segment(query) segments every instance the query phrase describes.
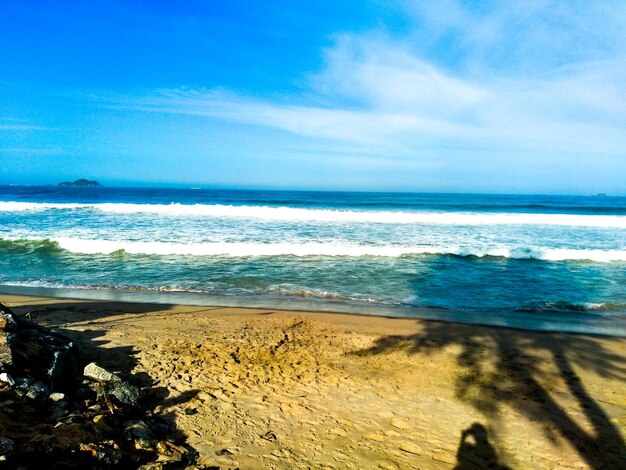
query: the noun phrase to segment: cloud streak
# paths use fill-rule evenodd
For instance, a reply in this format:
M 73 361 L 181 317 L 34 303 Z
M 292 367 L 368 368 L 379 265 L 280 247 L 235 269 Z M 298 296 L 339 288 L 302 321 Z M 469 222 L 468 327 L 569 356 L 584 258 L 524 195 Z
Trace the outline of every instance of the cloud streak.
M 23 131 L 46 130 L 50 130 L 49 128 L 40 126 L 34 125 L 22 120 L 5 118 L 6 119 L 0 119 L 0 131 Z
M 614 178 L 626 177 L 626 51 L 626 36 L 614 11 L 605 29 L 597 28 L 598 12 L 586 14 L 582 2 L 569 9 L 561 4 L 539 1 L 523 5 L 494 2 L 482 11 L 472 10 L 457 1 L 406 7 L 415 27 L 402 37 L 393 37 L 382 29 L 365 33 L 343 33 L 335 35 L 332 46 L 320 53 L 320 67 L 303 75 L 304 90 L 297 93 L 246 94 L 235 89 L 188 87 L 142 90 L 126 95 L 93 97 L 103 106 L 147 113 L 167 113 L 205 118 L 209 127 L 212 120 L 250 126 L 273 137 L 278 130 L 297 137 L 288 146 L 275 137 L 259 138 L 252 152 L 260 158 L 298 161 L 313 168 L 317 159 L 344 172 L 350 164 L 356 169 L 386 169 L 395 186 L 402 179 L 408 188 L 414 178 L 423 187 L 444 177 L 449 187 L 482 187 L 485 181 L 514 181 L 521 190 L 553 184 L 563 188 L 571 187 L 617 188 Z M 498 191 L 510 191 L 509 183 L 494 184 Z M 622 39 L 619 45 L 603 46 Z M 366 180 L 370 186 L 377 175 Z M 556 31 L 549 41 L 550 30 Z
M 126 107 L 147 111 L 203 116 L 251 125 L 269 127 L 305 137 L 349 142 L 358 145 L 374 145 L 383 153 L 403 151 L 409 154 L 431 146 L 483 149 L 516 149 L 520 151 L 568 152 L 577 153 L 591 151 L 602 153 L 622 151 L 626 145 L 626 75 L 623 62 L 618 60 L 576 65 L 532 80 L 504 78 L 496 75 L 480 82 L 453 75 L 413 55 L 402 45 L 383 38 L 372 40 L 357 36 L 346 35 L 339 37 L 334 48 L 327 51 L 325 68 L 319 73 L 310 76 L 311 91 L 307 104 L 299 97 L 284 96 L 280 103 L 243 96 L 231 91 L 181 88 L 151 91 L 145 94 L 113 98 L 109 106 Z

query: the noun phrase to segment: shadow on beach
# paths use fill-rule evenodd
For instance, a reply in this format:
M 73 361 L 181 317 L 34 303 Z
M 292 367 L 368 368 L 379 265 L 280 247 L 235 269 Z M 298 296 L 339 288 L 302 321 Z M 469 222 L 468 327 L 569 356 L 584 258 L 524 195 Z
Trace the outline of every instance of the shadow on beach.
M 473 423 L 470 427 L 462 432 L 457 455 L 457 464 L 453 470 L 472 470 L 486 468 L 497 470 L 509 470 L 509 468 L 500 464 L 496 451 L 492 444 L 490 443 L 487 429 L 481 423 Z
M 106 325 L 116 321 L 116 317 L 128 315 L 143 315 L 158 311 L 164 311 L 170 309 L 172 305 L 140 304 L 125 304 L 112 301 L 79 301 L 75 302 L 50 299 L 50 303 L 44 302 L 39 304 L 27 301 L 22 305 L 16 302 L 11 302 L 12 310 L 17 314 L 26 317 L 51 328 L 75 341 L 79 348 L 81 359 L 85 364 L 94 361 L 106 368 L 117 372 L 124 376 L 129 375 L 138 364 L 136 356 L 138 352 L 131 346 L 119 346 L 111 347 L 109 340 L 104 339 L 107 330 L 98 329 L 99 320 L 106 319 Z M 81 327 L 80 330 L 71 329 L 72 325 Z M 93 322 L 94 329 L 89 328 Z
M 96 326 L 118 321 L 116 317 L 124 315 L 142 315 L 169 310 L 172 306 L 160 304 L 127 304 L 115 302 L 61 302 L 57 300 L 50 303 L 44 302 L 40 304 L 26 302 L 21 305 L 15 301 L 10 303 L 15 314 L 28 318 L 51 328 L 73 341 L 78 347 L 80 358 L 80 371 L 88 363 L 95 362 L 106 369 L 115 373 L 129 383 L 143 390 L 143 402 L 148 409 L 160 409 L 154 415 L 168 423 L 168 436 L 177 442 L 184 443 L 188 436 L 176 427 L 176 417 L 171 408 L 192 400 L 200 390 L 192 390 L 177 394 L 164 387 L 159 387 L 148 373 L 135 371 L 139 363 L 137 356 L 139 352 L 132 346 L 112 346 L 110 340 L 106 339 L 107 330 Z M 44 423 L 47 417 L 41 416 L 32 423 L 39 425 Z M 81 329 L 71 329 L 79 324 Z M 88 328 L 93 321 L 94 329 Z M 186 449 L 193 451 L 186 443 Z
M 461 371 L 456 378 L 455 393 L 458 398 L 479 410 L 489 421 L 490 427 L 497 431 L 501 406 L 505 404 L 515 409 L 531 421 L 541 423 L 547 438 L 554 442 L 560 438 L 567 440 L 590 467 L 596 469 L 622 468 L 626 458 L 626 445 L 619 431 L 596 400 L 590 394 L 574 368 L 589 370 L 602 377 L 626 381 L 626 368 L 623 357 L 608 350 L 605 345 L 607 341 L 623 341 L 623 338 L 599 338 L 573 334 L 543 333 L 492 327 L 479 327 L 432 321 L 422 322 L 422 331 L 416 334 L 382 336 L 372 347 L 353 353 L 360 356 L 383 354 L 394 351 L 402 351 L 408 354 L 429 354 L 451 346 L 461 348 L 456 358 Z M 563 381 L 568 393 L 584 416 L 589 426 L 583 427 L 559 402 L 559 397 L 548 384 Z M 488 460 L 495 458 L 495 451 L 491 455 L 485 427 L 476 422 L 466 433 L 472 433 L 474 441 Z M 458 453 L 458 469 L 478 468 L 467 459 L 468 452 L 472 450 L 466 443 L 463 433 Z M 493 467 L 485 464 L 484 468 L 501 468 L 496 459 Z

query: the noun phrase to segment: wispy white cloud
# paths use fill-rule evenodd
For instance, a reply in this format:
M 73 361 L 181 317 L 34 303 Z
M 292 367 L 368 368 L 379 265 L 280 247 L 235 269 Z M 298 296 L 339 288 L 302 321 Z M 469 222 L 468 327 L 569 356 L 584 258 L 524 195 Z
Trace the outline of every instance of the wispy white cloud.
M 623 56 L 626 51 L 626 6 L 621 2 L 590 2 L 583 0 L 532 0 L 521 2 L 514 0 L 496 0 L 477 3 L 457 0 L 441 0 L 437 2 L 415 2 L 408 0 L 401 2 L 406 12 L 416 23 L 412 38 L 415 47 L 423 51 L 445 41 L 446 47 L 459 54 L 457 61 L 459 67 L 478 72 L 496 67 L 503 73 L 532 74 L 559 65 L 608 59 Z
M 473 105 L 488 98 L 490 92 L 481 86 L 450 76 L 423 60 L 416 57 L 400 46 L 382 38 L 377 40 L 365 39 L 358 36 L 345 35 L 338 37 L 335 47 L 326 52 L 326 69 L 320 73 L 312 76 L 311 82 L 315 89 L 325 95 L 340 95 L 351 98 L 362 105 L 379 110 L 388 110 L 395 113 L 400 112 L 427 114 L 432 117 L 452 117 L 463 113 Z
M 272 127 L 306 137 L 335 140 L 396 150 L 402 148 L 409 152 L 435 143 L 465 147 L 517 148 L 552 151 L 614 151 L 625 148 L 626 142 L 626 77 L 624 64 L 619 61 L 586 64 L 561 70 L 533 80 L 493 77 L 481 83 L 454 76 L 412 55 L 401 46 L 389 41 L 371 41 L 358 37 L 343 36 L 328 54 L 326 69 L 311 78 L 312 89 L 316 91 L 315 102 L 303 103 L 295 96 L 290 103 L 278 103 L 239 95 L 229 91 L 180 88 L 154 91 L 136 96 L 116 98 L 110 105 L 133 107 L 137 109 L 212 117 L 251 125 Z
M 189 88 L 149 90 L 130 96 L 109 97 L 107 106 L 131 108 L 146 111 L 202 116 L 244 124 L 282 130 L 308 139 L 369 150 L 368 157 L 406 163 L 407 158 L 446 158 L 464 153 L 474 158 L 481 153 L 493 159 L 516 154 L 541 161 L 552 158 L 561 162 L 565 156 L 609 156 L 616 160 L 626 152 L 626 33 L 618 27 L 625 21 L 608 17 L 606 29 L 583 42 L 589 30 L 598 20 L 598 12 L 589 15 L 581 2 L 568 9 L 562 2 L 536 1 L 522 5 L 515 2 L 494 2 L 478 12 L 455 0 L 407 6 L 416 19 L 416 32 L 407 38 L 394 39 L 381 32 L 337 35 L 334 46 L 324 52 L 324 65 L 320 70 L 307 76 L 309 91 L 304 95 L 281 95 L 279 100 L 246 96 L 234 90 Z M 415 42 L 424 37 L 421 25 L 426 25 L 425 31 L 438 39 L 454 32 L 460 59 L 435 60 Z M 611 39 L 625 41 L 606 50 L 602 49 Z M 503 65 L 495 68 L 489 58 L 491 53 Z M 530 61 L 534 67 L 517 67 L 516 62 Z M 511 56 L 503 61 L 502 55 L 507 46 L 511 48 Z M 587 44 L 588 50 L 576 51 L 578 44 Z M 547 42 L 551 28 L 556 28 L 554 38 Z M 319 154 L 334 156 L 332 148 Z
M 8 118 L 0 118 L 0 131 L 22 131 L 45 130 L 50 130 L 49 128 L 33 124 L 25 120 L 13 118 Z
M 28 147 L 0 147 L 0 156 L 5 155 L 9 155 L 13 157 L 47 156 L 58 156 L 67 155 L 68 151 L 56 146 L 42 146 L 38 147 L 30 146 Z
M 48 129 L 43 127 L 37 126 L 28 125 L 8 124 L 1 124 L 0 122 L 0 131 L 23 131 L 42 130 L 46 130 Z

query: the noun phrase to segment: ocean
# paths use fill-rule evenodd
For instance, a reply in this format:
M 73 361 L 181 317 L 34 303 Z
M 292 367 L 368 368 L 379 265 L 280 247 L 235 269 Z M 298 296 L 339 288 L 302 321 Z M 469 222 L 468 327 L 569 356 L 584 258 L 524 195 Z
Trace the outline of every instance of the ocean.
M 601 196 L 547 196 L 231 190 L 153 188 L 0 186 L 0 292 L 55 295 L 88 298 L 343 312 L 433 319 L 546 330 L 626 335 L 626 197 Z

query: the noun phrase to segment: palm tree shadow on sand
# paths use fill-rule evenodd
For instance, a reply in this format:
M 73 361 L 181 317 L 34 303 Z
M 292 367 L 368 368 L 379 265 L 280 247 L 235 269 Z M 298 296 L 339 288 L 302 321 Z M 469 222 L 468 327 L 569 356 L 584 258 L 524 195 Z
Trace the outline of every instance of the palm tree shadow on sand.
M 422 323 L 423 327 L 420 333 L 408 335 L 393 335 L 380 337 L 372 347 L 353 353 L 360 356 L 383 354 L 394 351 L 403 351 L 409 354 L 429 354 L 451 346 L 461 347 L 456 360 L 462 371 L 456 378 L 455 393 L 459 399 L 470 404 L 488 418 L 491 425 L 497 427 L 500 409 L 503 403 L 513 407 L 532 421 L 541 423 L 547 438 L 554 442 L 561 438 L 567 440 L 591 468 L 598 469 L 624 468 L 626 460 L 626 445 L 620 432 L 599 404 L 589 393 L 573 367 L 592 371 L 601 377 L 626 380 L 625 358 L 607 349 L 606 342 L 621 342 L 624 338 L 600 338 L 584 335 L 531 332 L 502 328 L 486 328 L 432 321 Z M 546 384 L 561 378 L 568 393 L 583 414 L 588 426 L 582 427 L 557 400 L 556 395 Z M 476 423 L 466 431 L 486 452 L 488 441 L 484 426 Z M 462 435 L 457 469 L 475 468 L 467 458 L 469 446 L 463 451 L 464 439 Z M 484 468 L 503 468 L 494 460 L 494 466 Z

